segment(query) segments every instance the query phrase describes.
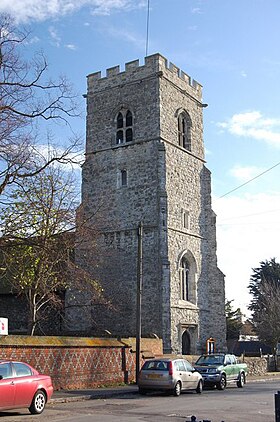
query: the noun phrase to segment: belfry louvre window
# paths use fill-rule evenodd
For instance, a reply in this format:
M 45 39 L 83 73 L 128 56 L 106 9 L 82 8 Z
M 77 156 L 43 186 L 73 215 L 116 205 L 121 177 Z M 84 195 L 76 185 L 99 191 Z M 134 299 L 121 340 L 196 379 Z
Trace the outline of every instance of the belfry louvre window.
M 132 114 L 130 110 L 123 110 L 118 113 L 117 118 L 116 144 L 121 144 L 127 142 L 132 142 L 133 140 L 133 118 Z
M 178 141 L 180 146 L 185 149 L 189 151 L 191 151 L 191 121 L 190 117 L 187 112 L 182 112 L 178 117 Z

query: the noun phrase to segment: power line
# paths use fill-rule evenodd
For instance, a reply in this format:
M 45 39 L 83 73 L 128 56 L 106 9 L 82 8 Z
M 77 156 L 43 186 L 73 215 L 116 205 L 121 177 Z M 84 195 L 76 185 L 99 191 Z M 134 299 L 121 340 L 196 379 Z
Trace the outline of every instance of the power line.
M 259 174 L 253 178 L 244 183 L 229 191 L 218 198 L 218 199 L 222 198 L 231 193 L 253 181 L 266 173 L 270 171 L 279 165 L 280 165 L 280 162 L 278 162 L 278 163 L 266 170 Z
M 222 222 L 230 220 L 245 218 L 255 216 L 271 213 L 278 212 L 280 209 L 272 209 L 274 210 L 269 210 L 261 212 L 249 214 L 236 216 L 227 218 L 222 220 Z
M 150 0 L 147 0 L 147 17 L 146 34 L 146 49 L 145 56 L 149 55 L 148 54 L 148 47 L 149 31 L 149 23 L 150 7 Z

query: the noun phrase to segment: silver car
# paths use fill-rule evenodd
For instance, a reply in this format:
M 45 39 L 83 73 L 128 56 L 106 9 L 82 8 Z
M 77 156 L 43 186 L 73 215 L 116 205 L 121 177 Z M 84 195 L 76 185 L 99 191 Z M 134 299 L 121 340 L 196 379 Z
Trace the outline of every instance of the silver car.
M 138 377 L 138 386 L 140 394 L 145 394 L 149 391 L 154 390 L 161 390 L 169 392 L 175 396 L 179 396 L 182 390 L 194 390 L 198 393 L 202 393 L 203 381 L 201 374 L 195 370 L 187 360 L 180 358 L 157 358 L 159 359 L 147 360 L 142 367 Z

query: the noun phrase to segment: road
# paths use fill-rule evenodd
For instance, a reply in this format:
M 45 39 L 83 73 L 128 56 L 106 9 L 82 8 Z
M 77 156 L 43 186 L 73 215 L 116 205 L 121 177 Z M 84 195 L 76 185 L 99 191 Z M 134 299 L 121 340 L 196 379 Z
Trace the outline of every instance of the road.
M 160 393 L 143 396 L 133 393 L 109 399 L 87 400 L 80 402 L 57 403 L 49 404 L 41 416 L 31 416 L 27 410 L 0 412 L 1 422 L 65 422 L 174 422 L 189 422 L 191 415 L 195 415 L 199 421 L 206 420 L 213 422 L 275 422 L 274 401 L 274 395 L 279 389 L 279 381 L 269 381 L 264 382 L 249 382 L 242 390 L 232 385 L 223 391 L 213 390 L 204 390 L 201 395 L 191 392 L 182 393 L 180 397 L 167 396 Z

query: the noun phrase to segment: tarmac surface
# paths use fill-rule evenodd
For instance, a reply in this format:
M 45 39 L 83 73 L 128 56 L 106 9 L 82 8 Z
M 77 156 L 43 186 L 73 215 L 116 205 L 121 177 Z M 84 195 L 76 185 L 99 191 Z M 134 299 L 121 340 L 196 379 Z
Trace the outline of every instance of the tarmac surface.
M 54 391 L 52 398 L 49 403 L 64 403 L 72 401 L 79 401 L 97 399 L 106 399 L 126 394 L 138 394 L 138 388 L 136 384 L 128 384 L 128 385 L 112 387 L 102 388 L 89 389 L 73 390 L 64 390 Z M 280 372 L 270 372 L 264 375 L 256 376 L 248 376 L 246 380 L 247 383 L 256 382 L 262 382 L 274 380 L 278 379 L 280 383 Z M 280 385 L 279 388 L 280 391 Z

